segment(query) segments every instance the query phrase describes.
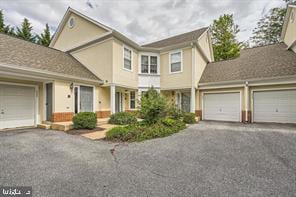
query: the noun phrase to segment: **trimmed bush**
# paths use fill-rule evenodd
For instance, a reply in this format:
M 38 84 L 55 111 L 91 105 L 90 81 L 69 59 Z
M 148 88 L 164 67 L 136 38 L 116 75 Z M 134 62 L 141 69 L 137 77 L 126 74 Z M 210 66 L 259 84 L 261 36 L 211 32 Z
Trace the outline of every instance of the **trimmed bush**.
M 196 123 L 195 116 L 195 114 L 193 113 L 184 113 L 183 116 L 183 122 L 187 124 L 191 124 Z
M 126 112 L 119 112 L 111 115 L 109 120 L 108 123 L 113 124 L 121 125 L 132 124 L 136 123 L 137 121 L 136 117 L 130 113 Z
M 80 112 L 74 116 L 72 120 L 74 125 L 74 129 L 92 129 L 96 128 L 97 122 L 97 118 L 96 113 L 92 112 Z
M 116 127 L 110 130 L 106 133 L 106 138 L 107 140 L 118 141 L 128 142 L 141 141 L 156 138 L 169 136 L 170 135 L 186 128 L 186 127 L 185 123 L 179 120 L 169 119 L 171 118 L 166 118 L 157 122 L 153 124 L 138 123 L 131 125 L 123 127 Z
M 173 119 L 177 120 L 181 120 L 184 114 L 184 113 L 181 109 L 177 108 L 175 104 L 170 104 L 167 109 L 167 116 Z

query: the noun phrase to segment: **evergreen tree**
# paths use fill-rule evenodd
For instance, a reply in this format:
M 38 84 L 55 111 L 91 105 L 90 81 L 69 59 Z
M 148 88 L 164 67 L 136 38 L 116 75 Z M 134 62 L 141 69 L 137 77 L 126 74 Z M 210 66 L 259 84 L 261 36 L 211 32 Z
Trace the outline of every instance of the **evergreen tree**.
M 24 19 L 21 25 L 21 28 L 17 27 L 17 29 L 16 36 L 23 39 L 31 42 L 35 42 L 36 38 L 36 36 L 34 36 L 32 32 L 33 28 L 31 25 L 31 24 L 27 18 L 24 18 Z
M 219 17 L 219 19 L 215 20 L 214 21 L 212 26 L 211 27 L 212 31 L 214 55 L 215 61 L 217 61 L 229 59 L 234 58 L 239 56 L 241 47 L 239 42 L 236 39 L 236 34 L 240 31 L 238 27 L 239 26 L 235 24 L 233 19 L 233 15 L 225 14 L 224 15 Z
M 49 45 L 51 41 L 51 37 L 52 39 L 50 32 L 48 24 L 47 23 L 43 33 L 41 33 L 39 37 L 39 35 L 37 35 L 38 40 L 38 44 L 46 46 L 50 46 Z
M 4 32 L 5 25 L 4 22 L 4 18 L 2 10 L 0 10 L 0 32 Z

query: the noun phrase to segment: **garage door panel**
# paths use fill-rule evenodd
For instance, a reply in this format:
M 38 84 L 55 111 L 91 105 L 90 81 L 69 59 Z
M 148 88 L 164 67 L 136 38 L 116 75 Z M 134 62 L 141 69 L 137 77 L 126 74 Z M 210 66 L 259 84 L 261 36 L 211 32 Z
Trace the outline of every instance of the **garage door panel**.
M 253 101 L 254 102 L 253 109 L 254 113 L 253 114 L 253 118 L 254 122 L 266 122 L 289 123 L 296 123 L 296 90 L 278 90 L 280 91 L 276 91 L 254 92 Z
M 240 121 L 240 93 L 216 93 L 214 94 L 205 94 L 204 97 L 204 118 L 202 119 L 209 120 L 230 121 Z
M 4 112 L 0 116 L 0 129 L 6 128 L 10 128 L 26 126 L 33 126 L 35 123 L 35 89 L 36 88 L 32 87 L 9 85 L 0 84 L 0 110 Z

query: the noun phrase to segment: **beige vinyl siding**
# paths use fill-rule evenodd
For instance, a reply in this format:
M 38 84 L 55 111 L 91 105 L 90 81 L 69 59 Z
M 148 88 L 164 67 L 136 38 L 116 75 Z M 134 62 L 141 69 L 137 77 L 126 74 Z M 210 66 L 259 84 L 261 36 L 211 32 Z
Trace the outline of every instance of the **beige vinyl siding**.
M 72 55 L 84 65 L 92 72 L 106 83 L 108 82 L 112 82 L 112 64 L 113 56 L 112 58 L 113 50 L 113 40 L 106 40 L 106 41 L 92 45 L 71 53 Z
M 94 39 L 103 34 L 107 32 L 105 29 L 101 28 L 96 25 L 92 23 L 73 13 L 71 13 L 69 17 L 66 20 L 66 22 L 58 37 L 57 36 L 56 42 L 51 46 L 54 48 L 64 51 L 79 45 L 83 43 Z M 68 27 L 68 21 L 72 16 L 74 19 L 74 24 L 75 24 L 73 28 Z
M 210 44 L 210 40 L 208 32 L 206 32 L 199 38 L 198 42 L 203 51 L 208 59 L 211 60 L 212 57 L 211 52 Z
M 97 111 L 109 111 L 110 109 L 110 87 L 97 87 L 98 91 L 98 103 L 97 101 L 98 105 L 96 106 L 98 106 Z
M 286 32 L 284 37 L 284 41 L 289 47 L 296 39 L 296 8 L 294 7 L 290 7 L 291 11 L 290 15 L 291 15 L 293 11 L 294 15 L 295 18 L 293 23 L 290 19 L 290 17 L 285 20 L 289 20 L 288 21 Z M 296 48 L 294 48 L 294 51 L 296 51 Z
M 139 87 L 138 86 L 138 52 L 134 49 L 128 46 L 127 47 L 132 50 L 132 69 L 131 71 L 127 70 L 124 69 L 124 61 L 123 57 L 124 51 L 123 53 L 124 47 L 125 45 L 120 41 L 114 38 L 113 43 L 113 78 L 112 82 L 116 84 L 120 84 L 124 86 L 135 88 Z
M 187 88 L 191 87 L 192 83 L 192 48 L 184 48 L 186 49 L 182 49 L 182 59 L 183 71 L 178 73 L 170 73 L 170 63 L 169 65 L 170 59 L 170 52 L 167 52 L 160 55 L 160 81 L 161 89 L 174 89 Z
M 53 88 L 54 100 L 53 102 L 54 108 L 53 112 L 73 112 L 74 102 L 74 97 L 73 93 L 70 88 L 70 86 L 71 82 L 63 81 L 55 81 L 53 84 Z M 70 98 L 68 98 L 68 95 L 70 95 Z
M 196 50 L 195 63 L 196 61 L 195 66 L 195 85 L 197 85 L 198 84 L 200 79 L 207 64 L 207 62 L 204 58 L 199 52 L 196 48 L 193 50 Z

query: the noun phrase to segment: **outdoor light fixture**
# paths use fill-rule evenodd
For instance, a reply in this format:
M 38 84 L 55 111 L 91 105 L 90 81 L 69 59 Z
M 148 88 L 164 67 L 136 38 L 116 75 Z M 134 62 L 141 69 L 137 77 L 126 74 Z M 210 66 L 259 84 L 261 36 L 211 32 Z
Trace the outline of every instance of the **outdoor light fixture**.
M 73 91 L 74 86 L 73 81 L 70 85 L 70 90 Z

